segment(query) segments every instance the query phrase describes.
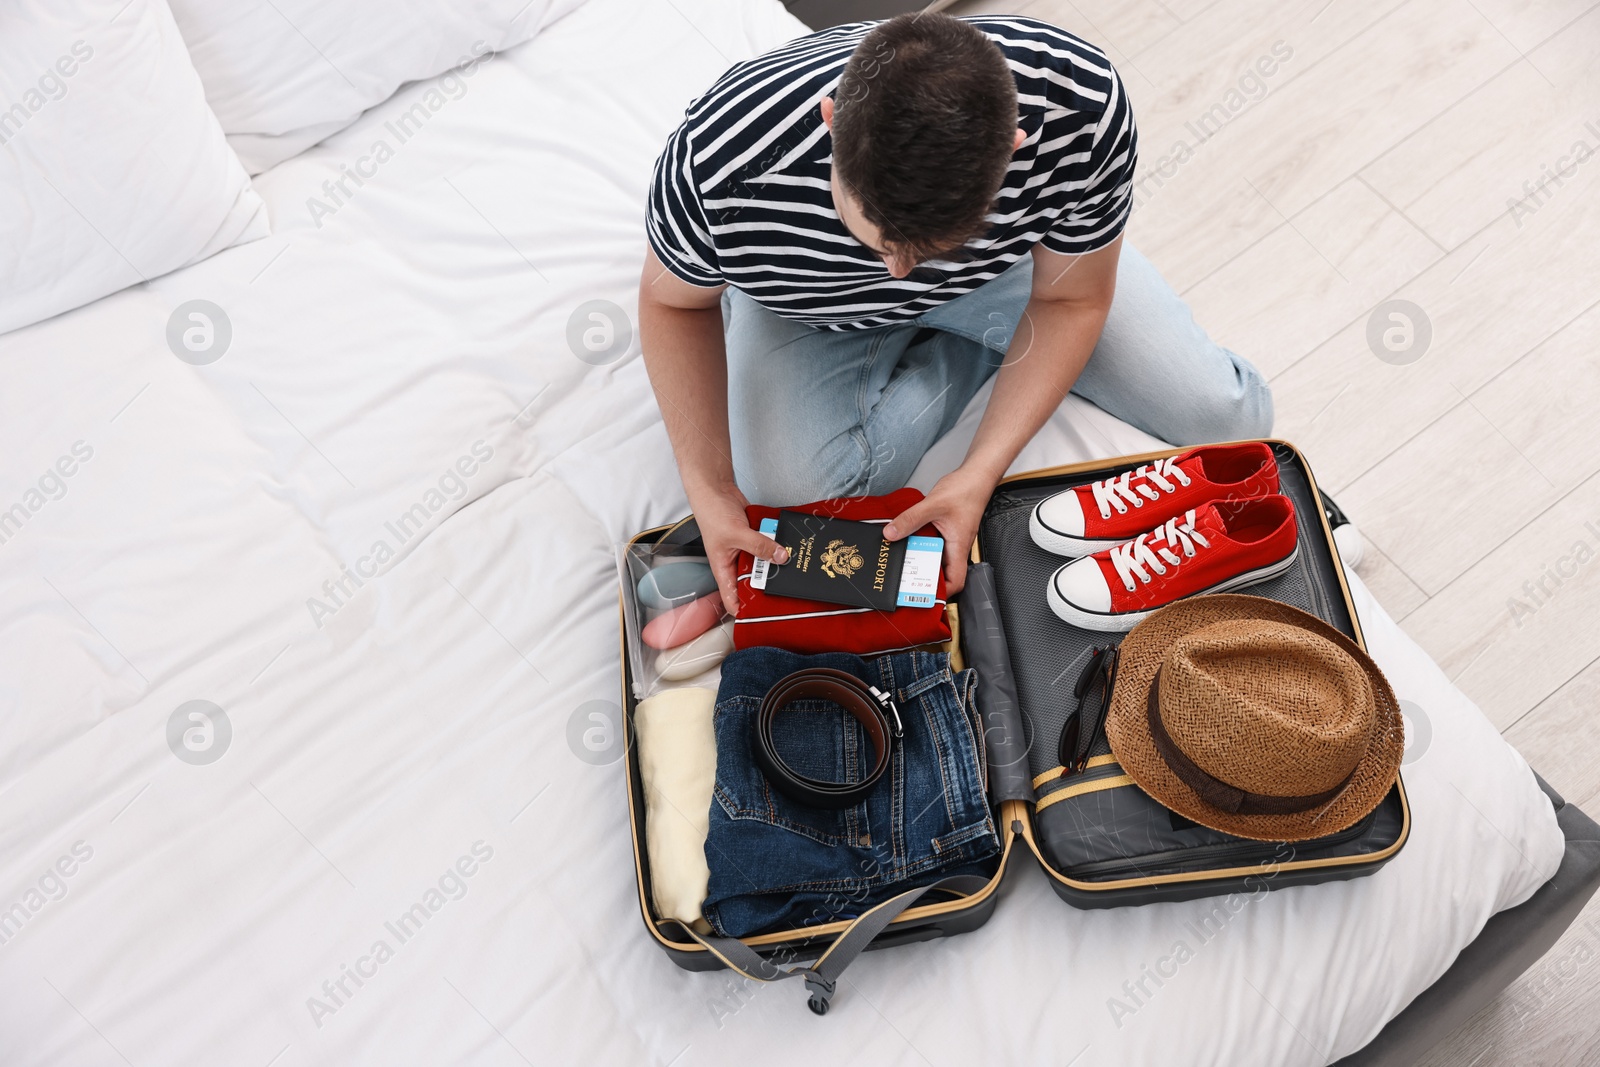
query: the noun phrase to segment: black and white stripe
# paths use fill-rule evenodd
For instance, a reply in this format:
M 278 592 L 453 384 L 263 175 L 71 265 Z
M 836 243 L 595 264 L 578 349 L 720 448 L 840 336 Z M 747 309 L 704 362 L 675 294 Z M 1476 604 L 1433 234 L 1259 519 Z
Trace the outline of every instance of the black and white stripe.
M 730 283 L 780 315 L 838 331 L 905 322 L 997 276 L 1037 244 L 1059 254 L 1080 255 L 1108 245 L 1121 232 L 1131 208 L 1138 135 L 1121 80 L 1103 52 L 1072 34 L 1033 18 L 984 16 L 967 18 L 1001 48 L 1017 80 L 1020 126 L 1028 137 L 1013 158 L 984 236 L 967 244 L 962 262 L 938 260 L 921 265 L 906 279 L 892 279 L 881 260 L 849 234 L 834 209 L 829 187 L 832 139 L 820 116 L 818 101 L 833 92 L 851 52 L 876 23 L 848 24 L 810 35 L 732 68 L 688 110 L 657 162 L 648 205 L 647 233 L 652 247 L 663 263 L 683 280 L 702 287 Z

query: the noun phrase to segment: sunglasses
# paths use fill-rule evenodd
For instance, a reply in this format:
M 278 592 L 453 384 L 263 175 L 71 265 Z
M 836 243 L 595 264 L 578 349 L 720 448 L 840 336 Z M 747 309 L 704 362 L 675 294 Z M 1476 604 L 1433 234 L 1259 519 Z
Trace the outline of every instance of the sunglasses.
M 1075 709 L 1064 724 L 1058 745 L 1058 758 L 1062 767 L 1061 778 L 1083 771 L 1103 726 L 1115 680 L 1118 661 L 1118 650 L 1115 646 L 1097 647 L 1091 649 L 1090 659 L 1074 686 Z

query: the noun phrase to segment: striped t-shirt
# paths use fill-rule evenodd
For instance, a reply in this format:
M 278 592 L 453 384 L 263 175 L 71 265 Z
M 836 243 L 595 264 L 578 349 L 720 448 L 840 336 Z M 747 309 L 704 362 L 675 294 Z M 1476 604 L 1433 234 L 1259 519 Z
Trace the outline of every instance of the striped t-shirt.
M 1039 242 L 1051 252 L 1077 256 L 1106 246 L 1120 234 L 1131 208 L 1137 141 L 1134 119 L 1120 78 L 1101 50 L 1059 28 L 1028 17 L 985 16 L 966 18 L 999 46 L 1016 78 L 1024 142 L 1011 161 L 984 236 L 967 243 L 959 260 L 929 260 L 903 279 L 893 279 L 881 259 L 849 234 L 834 208 L 830 191 L 831 135 L 820 114 L 819 100 L 832 93 L 853 50 L 877 22 L 849 24 L 812 34 L 731 68 L 689 110 L 657 161 L 648 204 L 647 236 L 658 258 L 676 275 L 695 286 L 733 285 L 776 313 L 815 326 L 838 330 L 870 328 L 913 319 L 997 276 Z

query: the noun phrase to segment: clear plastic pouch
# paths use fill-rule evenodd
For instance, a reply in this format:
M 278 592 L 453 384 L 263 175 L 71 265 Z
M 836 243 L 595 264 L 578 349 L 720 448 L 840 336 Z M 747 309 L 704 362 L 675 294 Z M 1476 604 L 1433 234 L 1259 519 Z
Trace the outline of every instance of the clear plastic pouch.
M 643 636 L 646 627 L 661 616 L 707 594 L 696 592 L 666 598 L 664 606 L 656 607 L 641 603 L 639 595 L 640 583 L 651 570 L 667 562 L 677 560 L 704 562 L 706 557 L 699 549 L 678 545 L 619 544 L 616 551 L 619 577 L 623 590 L 623 623 L 632 675 L 630 682 L 635 699 L 643 700 L 665 689 L 687 686 L 702 686 L 715 690 L 720 672 L 720 661 L 697 673 L 669 678 L 662 675 L 663 661 L 696 638 L 671 649 L 658 649 L 646 643 Z M 724 618 L 717 626 L 726 629 L 731 627 L 731 620 Z M 731 649 L 731 633 L 729 629 L 727 644 Z

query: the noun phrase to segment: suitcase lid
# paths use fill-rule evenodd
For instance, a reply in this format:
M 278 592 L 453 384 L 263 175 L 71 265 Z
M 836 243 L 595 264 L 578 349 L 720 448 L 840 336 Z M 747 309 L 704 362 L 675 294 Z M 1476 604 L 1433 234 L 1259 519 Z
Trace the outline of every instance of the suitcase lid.
M 1252 842 L 1174 821 L 1120 770 L 1102 734 L 1083 773 L 1062 777 L 1054 743 L 1075 703 L 1071 691 L 1091 647 L 1120 642 L 1121 635 L 1082 631 L 1056 618 L 1045 602 L 1046 581 L 1062 560 L 1033 544 L 1026 525 L 1034 503 L 1048 495 L 1187 449 L 1174 448 L 1111 459 L 1029 471 L 1003 479 L 992 498 L 972 547 L 975 578 L 962 593 L 968 660 L 980 668 L 980 713 L 996 718 L 988 734 L 990 751 L 1001 755 L 1001 765 L 990 764 L 993 802 L 1018 805 L 1022 835 L 1061 893 L 1076 903 L 1100 906 L 1216 893 L 1270 868 L 1276 886 L 1372 872 L 1399 851 L 1409 835 L 1410 814 L 1403 784 L 1398 779 L 1379 809 L 1348 831 L 1291 848 Z M 1366 647 L 1314 478 L 1303 456 L 1288 441 L 1268 440 L 1279 462 L 1280 490 L 1295 503 L 1301 550 L 1292 570 L 1242 591 L 1284 601 L 1318 616 Z M 1029 656 L 1017 656 L 1017 645 L 1026 644 Z M 1121 841 L 1110 826 L 1128 831 Z

